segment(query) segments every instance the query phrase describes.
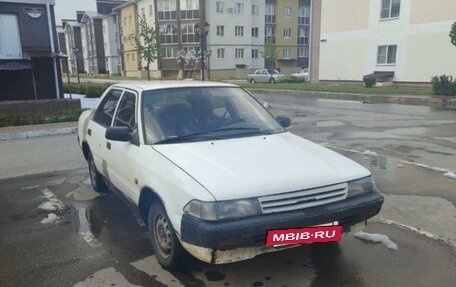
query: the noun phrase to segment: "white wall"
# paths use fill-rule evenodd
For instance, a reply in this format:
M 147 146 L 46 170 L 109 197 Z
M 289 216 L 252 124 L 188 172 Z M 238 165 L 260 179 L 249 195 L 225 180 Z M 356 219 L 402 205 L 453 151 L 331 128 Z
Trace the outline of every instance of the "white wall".
M 137 3 L 137 8 L 138 14 L 141 14 L 142 9 L 144 9 L 145 13 L 145 17 L 147 22 L 150 27 L 154 27 L 155 30 L 155 23 L 155 16 L 154 18 L 155 12 L 154 1 L 152 0 L 139 0 Z M 150 64 L 150 70 L 158 70 L 158 61 L 154 61 L 156 62 Z M 146 67 L 147 65 L 146 61 L 142 60 L 141 61 L 141 67 Z M 149 7 L 152 6 L 152 14 L 150 14 Z M 139 17 L 138 20 L 139 22 Z
M 76 11 L 97 11 L 96 0 L 55 0 L 55 5 L 54 7 L 56 23 L 57 25 L 61 25 L 61 19 L 76 19 Z
M 358 15 L 369 14 L 368 27 L 360 26 L 356 29 L 341 31 L 325 31 L 325 27 L 329 27 L 332 25 L 323 25 L 320 46 L 320 80 L 348 80 L 361 81 L 364 75 L 377 71 L 395 71 L 394 81 L 415 82 L 429 82 L 432 76 L 446 73 L 456 75 L 456 47 L 452 46 L 448 36 L 451 26 L 454 21 L 434 19 L 425 23 L 411 24 L 411 14 L 412 10 L 413 0 L 402 0 L 399 19 L 380 20 L 380 9 L 381 1 L 371 0 L 367 11 L 358 11 Z M 392 65 L 377 65 L 377 50 L 379 45 L 397 45 L 396 64 Z M 347 5 L 344 10 L 340 11 L 340 17 L 358 17 L 351 12 L 357 7 Z M 322 21 L 331 21 L 331 18 L 325 17 L 325 10 L 329 14 L 332 9 L 323 7 L 322 14 Z M 448 0 L 437 0 L 432 5 L 439 5 L 442 12 L 446 9 L 443 3 Z M 323 0 L 323 6 L 330 5 L 332 0 Z M 426 6 L 422 6 L 418 9 L 426 9 Z
M 108 64 L 107 68 L 110 74 L 121 74 L 120 57 L 120 53 L 117 52 L 120 51 L 119 35 L 117 22 L 115 21 L 116 17 L 115 13 L 110 15 L 103 18 L 103 36 L 105 51 L 105 55 L 108 60 Z

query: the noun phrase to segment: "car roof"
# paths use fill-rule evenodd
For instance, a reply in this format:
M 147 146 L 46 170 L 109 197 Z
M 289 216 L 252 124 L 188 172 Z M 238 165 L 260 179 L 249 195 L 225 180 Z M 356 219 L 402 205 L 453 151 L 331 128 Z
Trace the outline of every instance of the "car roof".
M 156 80 L 158 81 L 144 82 L 121 82 L 113 85 L 112 87 L 132 89 L 140 92 L 144 91 L 164 89 L 175 88 L 189 88 L 194 87 L 192 88 L 201 87 L 238 87 L 237 85 L 225 83 L 208 81 L 179 80 L 169 81 L 168 80 L 162 81 Z

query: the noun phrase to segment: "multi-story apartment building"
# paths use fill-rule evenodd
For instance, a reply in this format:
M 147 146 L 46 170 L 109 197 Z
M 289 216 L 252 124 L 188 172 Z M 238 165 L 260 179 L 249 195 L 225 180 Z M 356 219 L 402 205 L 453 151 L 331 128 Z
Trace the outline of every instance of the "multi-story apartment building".
M 117 21 L 117 16 L 114 12 L 104 16 L 102 21 L 103 31 L 103 38 L 104 42 L 103 47 L 104 47 L 106 67 L 109 74 L 116 75 L 120 75 L 122 72 L 121 54 L 120 39 L 119 27 Z
M 265 0 L 249 0 L 245 1 L 233 0 L 225 0 L 223 1 L 206 1 L 206 19 L 210 26 L 210 30 L 207 37 L 207 47 L 211 52 L 208 65 L 210 72 L 210 76 L 217 79 L 230 78 L 242 78 L 253 69 L 263 68 L 264 62 L 261 51 L 264 44 L 265 34 Z
M 156 23 L 156 19 L 155 14 L 156 12 L 154 0 L 137 0 L 137 5 L 138 17 L 139 15 L 138 21 L 140 21 L 140 18 L 144 18 L 146 21 L 148 26 L 157 29 Z M 159 60 L 155 60 L 155 61 L 149 64 L 150 74 L 151 78 L 161 78 L 161 72 L 158 68 Z M 140 66 L 145 70 L 147 66 L 147 62 L 142 58 Z M 143 74 L 147 73 L 147 71 L 144 71 Z
M 103 19 L 103 15 L 96 12 L 85 12 L 82 18 L 81 23 L 82 52 L 84 61 L 84 65 L 86 73 L 93 74 L 106 73 L 106 65 L 104 45 L 102 19 Z
M 82 73 L 84 72 L 84 62 L 82 52 L 81 29 L 81 24 L 76 20 L 65 20 L 61 23 L 63 24 L 64 34 L 65 39 L 66 40 L 60 42 L 62 45 L 62 42 L 66 45 L 64 50 L 63 47 L 60 47 L 61 51 L 67 55 L 67 64 L 68 70 L 71 74 Z
M 123 67 L 123 75 L 129 77 L 141 77 L 143 72 L 141 66 L 141 60 L 139 56 L 135 40 L 135 37 L 137 37 L 138 29 L 138 23 L 137 25 L 138 17 L 137 6 L 136 1 L 131 1 L 117 7 L 112 10 L 117 13 L 121 43 L 121 47 Z
M 452 46 L 448 35 L 452 24 L 456 19 L 456 1 L 450 0 L 323 0 L 322 7 L 321 41 L 320 71 L 319 76 L 320 80 L 360 81 L 365 74 L 375 73 L 395 82 L 429 82 L 432 76 L 443 74 L 455 74 L 456 60 L 456 47 Z

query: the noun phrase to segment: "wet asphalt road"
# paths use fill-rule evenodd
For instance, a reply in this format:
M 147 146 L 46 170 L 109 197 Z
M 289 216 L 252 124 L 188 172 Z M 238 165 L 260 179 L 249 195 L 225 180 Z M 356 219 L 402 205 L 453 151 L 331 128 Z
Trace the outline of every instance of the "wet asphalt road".
M 453 286 L 456 281 L 456 182 L 443 176 L 446 170 L 456 170 L 456 111 L 441 111 L 426 107 L 389 105 L 321 100 L 305 100 L 288 96 L 256 96 L 271 103 L 271 113 L 291 115 L 293 123 L 291 131 L 319 143 L 329 146 L 369 168 L 374 174 L 377 184 L 385 196 L 385 204 L 381 213 L 369 223 L 366 232 L 388 235 L 400 248 L 396 251 L 387 249 L 384 245 L 365 242 L 348 235 L 338 244 L 305 246 L 280 252 L 260 256 L 252 260 L 226 265 L 214 266 L 194 261 L 186 272 L 170 273 L 161 269 L 152 253 L 145 226 L 139 219 L 134 209 L 116 194 L 98 195 L 92 192 L 88 182 L 88 174 L 82 158 L 76 159 L 80 151 L 73 141 L 73 135 L 22 141 L 0 142 L 0 168 L 25 169 L 33 165 L 33 172 L 47 172 L 39 174 L 0 180 L 0 286 L 288 286 Z M 60 209 L 55 212 L 61 218 L 58 222 L 47 225 L 39 223 L 48 213 L 37 209 L 37 205 L 50 199 L 59 203 Z M 21 154 L 49 154 L 59 141 L 66 143 L 52 159 L 46 156 L 23 157 L 15 161 L 11 151 Z M 363 154 L 367 150 L 376 152 L 378 156 Z M 51 163 L 53 172 L 46 168 Z M 68 158 L 76 158 L 69 164 Z

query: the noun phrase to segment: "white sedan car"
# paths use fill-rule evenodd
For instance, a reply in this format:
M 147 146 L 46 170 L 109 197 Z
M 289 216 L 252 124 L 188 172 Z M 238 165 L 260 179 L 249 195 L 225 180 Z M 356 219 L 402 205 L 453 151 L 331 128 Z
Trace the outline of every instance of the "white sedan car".
M 182 81 L 151 84 L 118 84 L 110 87 L 103 95 L 97 108 L 83 113 L 79 119 L 78 140 L 88 164 L 92 186 L 96 192 L 118 191 L 133 203 L 148 226 L 153 249 L 160 264 L 165 268 L 174 269 L 182 267 L 190 254 L 204 262 L 219 264 L 248 259 L 264 253 L 313 242 L 327 242 L 340 240 L 340 233 L 362 227 L 367 219 L 377 214 L 382 206 L 383 198 L 376 188 L 370 173 L 367 169 L 335 152 L 288 132 L 285 128 L 291 124 L 288 117 L 274 117 L 249 93 L 238 86 L 211 82 L 196 82 Z M 298 231 L 285 234 L 292 228 Z
M 280 82 L 285 76 L 286 75 L 280 73 L 278 70 L 274 69 L 258 69 L 260 70 L 256 70 L 253 74 L 248 74 L 246 78 L 249 83 L 269 83 L 273 84 L 277 82 Z
M 305 69 L 302 69 L 296 73 L 292 74 L 291 76 L 299 78 L 302 78 L 306 80 L 307 82 L 309 79 L 309 69 L 307 68 L 303 68 Z

